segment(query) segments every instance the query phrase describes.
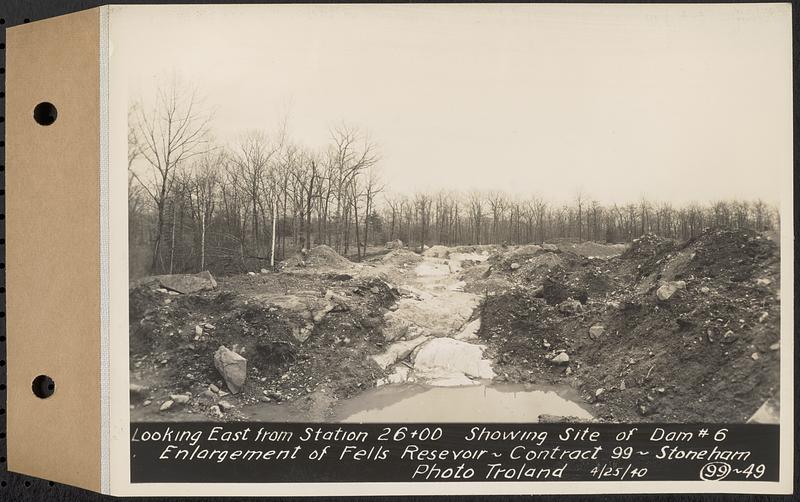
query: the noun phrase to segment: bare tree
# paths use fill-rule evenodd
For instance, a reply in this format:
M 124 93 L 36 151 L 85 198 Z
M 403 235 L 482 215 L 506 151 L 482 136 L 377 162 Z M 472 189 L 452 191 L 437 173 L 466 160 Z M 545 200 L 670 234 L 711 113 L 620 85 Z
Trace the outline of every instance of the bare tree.
M 149 168 L 141 172 L 134 168 L 130 169 L 132 174 L 155 204 L 157 217 L 151 269 L 157 273 L 161 249 L 166 205 L 168 197 L 172 190 L 176 173 L 187 160 L 204 152 L 207 148 L 207 134 L 211 116 L 199 111 L 199 101 L 196 91 L 180 85 L 176 79 L 170 85 L 159 89 L 152 105 L 147 108 L 140 104 L 133 108 L 134 118 L 132 127 L 134 142 L 138 147 L 138 152 Z M 129 156 L 132 165 L 136 159 Z
M 377 171 L 371 167 L 367 170 L 365 185 L 364 189 L 365 205 L 363 254 L 366 254 L 367 250 L 367 245 L 369 237 L 369 222 L 374 209 L 374 201 L 376 196 L 381 193 L 384 187 L 382 183 L 380 182 Z
M 206 264 L 206 238 L 207 228 L 215 212 L 218 196 L 217 192 L 223 170 L 227 160 L 227 155 L 224 150 L 220 149 L 215 152 L 204 155 L 196 162 L 189 182 L 189 195 L 190 207 L 194 217 L 199 223 L 199 238 L 200 258 L 199 269 L 204 271 Z

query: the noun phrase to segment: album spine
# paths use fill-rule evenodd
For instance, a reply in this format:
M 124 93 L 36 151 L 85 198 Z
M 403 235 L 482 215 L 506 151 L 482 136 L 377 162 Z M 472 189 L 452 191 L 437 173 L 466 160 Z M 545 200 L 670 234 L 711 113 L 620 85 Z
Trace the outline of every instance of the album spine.
M 101 196 L 100 185 L 101 143 L 101 8 L 85 11 L 7 29 L 6 142 L 6 221 L 8 389 L 7 437 L 9 470 L 101 492 L 103 452 L 101 333 Z

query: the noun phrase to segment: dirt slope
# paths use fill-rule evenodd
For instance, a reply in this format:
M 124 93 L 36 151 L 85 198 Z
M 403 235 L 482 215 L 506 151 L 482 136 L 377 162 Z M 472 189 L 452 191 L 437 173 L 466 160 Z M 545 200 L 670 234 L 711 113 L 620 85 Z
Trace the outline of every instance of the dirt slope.
M 506 286 L 488 291 L 481 305 L 482 328 L 478 334 L 490 344 L 495 354 L 495 368 L 501 379 L 514 382 L 568 383 L 581 390 L 585 400 L 594 403 L 600 419 L 619 421 L 746 421 L 766 399 L 777 395 L 779 380 L 779 255 L 777 245 L 765 237 L 747 232 L 713 231 L 684 244 L 661 240 L 650 234 L 636 241 L 622 255 L 606 259 L 589 259 L 563 252 L 545 268 L 504 268 L 502 258 L 488 276 L 502 275 Z M 658 298 L 659 287 L 676 285 L 674 295 L 665 301 Z M 560 351 L 567 353 L 568 361 L 551 361 Z M 574 307 L 562 308 L 569 298 L 579 300 Z

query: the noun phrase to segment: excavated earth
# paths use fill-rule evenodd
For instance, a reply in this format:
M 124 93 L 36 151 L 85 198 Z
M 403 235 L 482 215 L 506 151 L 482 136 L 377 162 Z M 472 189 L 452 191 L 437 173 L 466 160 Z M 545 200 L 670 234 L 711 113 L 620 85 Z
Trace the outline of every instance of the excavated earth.
M 487 284 L 481 308 L 482 326 L 479 335 L 494 351 L 499 381 L 567 383 L 580 391 L 586 401 L 593 404 L 596 418 L 608 421 L 715 422 L 746 422 L 765 402 L 776 403 L 779 389 L 780 307 L 779 246 L 765 235 L 739 231 L 709 231 L 687 243 L 677 243 L 646 234 L 618 256 L 600 258 L 579 256 L 566 250 L 549 256 L 538 253 L 524 259 L 514 258 L 520 266 L 513 271 L 508 258 L 497 259 L 474 284 Z M 659 287 L 676 283 L 675 293 L 667 300 L 659 299 Z M 559 308 L 571 299 L 579 301 L 576 309 Z M 562 351 L 567 355 L 552 361 Z
M 738 231 L 710 231 L 684 244 L 645 235 L 628 246 L 568 241 L 545 245 L 433 247 L 420 254 L 402 248 L 385 250 L 356 265 L 324 245 L 286 261 L 280 272 L 263 271 L 218 278 L 215 286 L 182 294 L 170 288 L 175 278 L 164 277 L 136 281 L 130 288 L 131 413 L 132 421 L 232 420 L 303 421 L 335 420 L 337 405 L 372 388 L 410 386 L 434 388 L 513 384 L 571 387 L 577 400 L 599 421 L 745 422 L 768 400 L 777 400 L 779 375 L 779 246 L 767 236 Z M 214 355 L 222 345 L 247 360 L 246 382 L 235 395 L 215 365 Z

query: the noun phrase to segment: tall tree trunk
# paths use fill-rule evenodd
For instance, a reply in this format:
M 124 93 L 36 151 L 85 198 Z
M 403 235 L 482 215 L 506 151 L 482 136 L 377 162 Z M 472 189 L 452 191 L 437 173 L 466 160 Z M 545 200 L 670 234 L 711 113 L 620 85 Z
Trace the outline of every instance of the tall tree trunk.
M 170 254 L 169 269 L 169 274 L 173 274 L 174 253 L 175 245 L 176 218 L 176 205 L 173 199 L 172 206 L 172 215 L 171 238 Z
M 151 270 L 154 275 L 158 273 L 158 265 L 161 243 L 163 236 L 164 203 L 163 202 L 158 205 L 157 227 L 156 232 L 156 238 L 154 243 Z
M 275 265 L 275 249 L 276 231 L 277 209 L 277 198 L 273 196 L 272 213 L 272 237 L 271 244 L 270 261 L 271 269 L 275 270 L 274 269 Z
M 206 221 L 205 212 L 203 211 L 201 215 L 201 254 L 200 269 L 201 271 L 205 269 L 205 243 L 206 225 Z

